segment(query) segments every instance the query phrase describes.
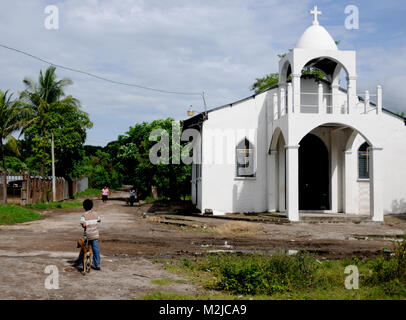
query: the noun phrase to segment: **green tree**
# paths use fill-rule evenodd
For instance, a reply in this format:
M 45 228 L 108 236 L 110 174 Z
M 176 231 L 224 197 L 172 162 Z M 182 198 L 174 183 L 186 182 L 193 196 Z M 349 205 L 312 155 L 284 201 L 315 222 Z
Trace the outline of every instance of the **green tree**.
M 153 121 L 149 123 L 145 122 L 138 124 L 130 128 L 126 135 L 119 136 L 117 141 L 108 144 L 105 149 L 110 155 L 115 167 L 123 179 L 123 183 L 133 185 L 138 191 L 139 198 L 144 198 L 150 195 L 152 186 L 156 186 L 160 196 L 172 199 L 178 199 L 188 193 L 190 188 L 190 182 L 191 166 L 182 163 L 178 164 L 174 164 L 172 160 L 178 160 L 179 154 L 182 150 L 182 145 L 176 141 L 172 141 L 172 131 L 174 127 L 180 133 L 181 128 L 176 126 L 172 126 L 174 120 L 170 118 Z M 152 164 L 149 158 L 149 154 L 151 149 L 156 142 L 149 140 L 150 134 L 154 129 L 161 129 L 165 130 L 169 138 L 169 155 L 168 164 Z
M 277 73 L 272 73 L 260 78 L 256 78 L 255 82 L 253 84 L 250 88 L 250 90 L 255 92 L 257 94 L 273 86 L 278 84 L 279 80 L 279 74 Z
M 7 169 L 13 172 L 17 173 L 24 169 L 26 169 L 28 168 L 26 164 L 19 158 L 15 156 L 8 156 L 6 159 L 6 165 Z
M 12 100 L 12 94 L 9 94 L 8 90 L 4 92 L 0 89 L 0 159 L 2 167 L 4 172 L 3 177 L 3 203 L 6 204 L 7 202 L 7 183 L 5 146 L 5 142 L 8 141 L 7 145 L 9 148 L 16 149 L 17 144 L 14 137 L 12 137 L 12 133 L 20 129 L 24 122 L 24 110 L 21 106 L 20 102 L 16 100 Z
M 29 140 L 31 147 L 32 157 L 26 161 L 34 166 L 39 162 L 39 171 L 41 176 L 45 176 L 47 164 L 51 161 L 49 153 L 51 132 L 54 133 L 55 139 L 56 155 L 59 159 L 57 167 L 59 175 L 68 176 L 73 174 L 75 165 L 72 159 L 80 159 L 84 154 L 83 146 L 86 136 L 86 129 L 92 126 L 87 114 L 83 112 L 79 101 L 70 95 L 66 96 L 64 90 L 67 86 L 72 84 L 72 80 L 65 78 L 58 81 L 55 71 L 55 67 L 51 66 L 43 73 L 41 69 L 38 82 L 36 82 L 26 77 L 23 81 L 26 88 L 21 94 L 21 98 L 30 109 L 31 115 L 31 119 L 24 125 L 23 130 L 26 140 Z
M 313 76 L 318 79 L 321 79 L 326 80 L 326 78 L 323 72 L 318 69 L 309 67 L 305 67 L 302 71 L 302 75 L 309 75 Z
M 273 86 L 278 84 L 279 80 L 279 74 L 277 73 L 271 73 L 261 78 L 257 78 L 250 88 L 250 90 L 255 92 L 256 94 L 260 93 Z M 318 79 L 321 79 L 326 80 L 325 74 L 316 68 L 306 67 L 302 70 L 302 75 L 310 75 Z M 290 75 L 286 81 L 290 81 Z
M 107 185 L 113 188 L 122 184 L 133 185 L 137 191 L 139 198 L 144 199 L 150 195 L 152 186 L 156 186 L 160 197 L 176 200 L 189 194 L 190 190 L 191 166 L 178 161 L 181 153 L 185 152 L 184 143 L 172 139 L 173 133 L 181 134 L 181 129 L 180 125 L 174 125 L 174 120 L 170 118 L 166 119 L 161 119 L 150 122 L 143 122 L 129 128 L 125 135 L 120 135 L 117 140 L 109 143 L 102 149 L 99 147 L 85 146 L 89 171 L 90 182 L 92 186 L 98 188 Z M 156 164 L 151 163 L 149 156 L 151 148 L 157 143 L 150 140 L 151 132 L 156 129 L 163 129 L 166 133 L 169 139 L 169 149 L 167 150 L 169 155 L 168 164 Z M 173 162 L 180 162 L 178 165 Z M 171 132 L 174 130 L 178 132 Z
M 86 130 L 92 126 L 87 114 L 70 106 L 62 106 L 57 105 L 49 113 L 50 120 L 49 120 L 46 138 L 44 142 L 45 146 L 46 165 L 49 169 L 51 144 L 51 132 L 54 133 L 56 175 L 68 178 L 75 178 L 85 173 L 84 164 L 85 151 L 83 145 L 86 139 Z M 43 154 L 41 149 L 32 141 L 37 141 L 39 145 L 42 145 L 42 131 L 40 126 L 35 123 L 25 131 L 26 161 L 30 168 L 37 172 L 40 167 Z
M 250 90 L 255 92 L 255 94 L 260 93 L 273 86 L 278 84 L 279 80 L 279 73 L 270 73 L 260 78 L 256 78 L 255 82 L 251 85 Z M 301 71 L 302 75 L 312 75 L 319 79 L 326 79 L 325 75 L 319 70 L 315 68 L 310 67 L 306 67 Z M 288 54 L 286 53 L 276 55 L 281 59 L 283 58 Z M 291 80 L 290 75 L 287 79 L 287 82 Z M 341 42 L 335 41 L 337 45 Z M 289 52 L 293 51 L 289 48 Z
M 114 166 L 110 156 L 107 152 L 105 152 L 98 150 L 94 156 L 91 156 L 89 163 L 90 163 L 89 181 L 91 186 L 95 188 L 101 188 L 106 185 L 110 188 L 114 189 L 120 187 L 122 184 L 119 173 L 117 171 Z

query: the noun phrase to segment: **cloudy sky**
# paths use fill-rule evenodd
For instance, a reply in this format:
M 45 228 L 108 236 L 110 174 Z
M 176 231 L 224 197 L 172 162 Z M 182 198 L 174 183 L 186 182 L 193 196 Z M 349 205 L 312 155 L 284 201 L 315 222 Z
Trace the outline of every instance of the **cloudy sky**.
M 316 3 L 323 14 L 318 20 L 340 44 L 339 49 L 357 50 L 358 93 L 368 89 L 374 92 L 377 84 L 384 85 L 384 107 L 395 112 L 406 111 L 406 22 L 406 2 L 391 0 L 330 1 L 284 0 L 82 0 L 51 1 L 40 0 L 3 0 L 0 15 L 0 44 L 23 50 L 54 63 L 89 72 L 112 80 L 172 91 L 191 92 L 206 91 L 208 108 L 232 102 L 250 95 L 249 86 L 259 77 L 278 70 L 278 55 L 294 47 L 298 39 L 313 20 L 308 12 Z M 75 83 L 66 92 L 78 98 L 95 125 L 88 133 L 87 144 L 103 146 L 136 123 L 169 117 L 184 120 L 189 104 L 196 110 L 204 110 L 200 96 L 174 95 L 154 92 L 110 83 L 62 69 L 57 69 L 57 77 L 68 77 Z M 37 78 L 40 70 L 47 68 L 46 64 L 15 52 L 0 47 L 0 88 L 17 92 L 23 89 L 22 79 L 26 76 Z M 345 7 L 351 3 L 359 8 L 359 30 L 345 29 Z M 48 5 L 56 5 L 59 10 L 59 30 L 48 30 L 43 23 L 48 15 L 44 11 Z

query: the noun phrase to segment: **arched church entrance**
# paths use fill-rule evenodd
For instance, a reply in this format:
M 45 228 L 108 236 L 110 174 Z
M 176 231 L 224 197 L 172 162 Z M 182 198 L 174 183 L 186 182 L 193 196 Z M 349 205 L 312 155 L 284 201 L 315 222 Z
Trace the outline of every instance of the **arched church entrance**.
M 329 191 L 330 189 L 329 184 L 330 180 L 329 175 L 329 155 L 328 150 L 323 141 L 315 135 L 309 133 L 301 140 L 299 150 L 299 210 L 330 210 Z

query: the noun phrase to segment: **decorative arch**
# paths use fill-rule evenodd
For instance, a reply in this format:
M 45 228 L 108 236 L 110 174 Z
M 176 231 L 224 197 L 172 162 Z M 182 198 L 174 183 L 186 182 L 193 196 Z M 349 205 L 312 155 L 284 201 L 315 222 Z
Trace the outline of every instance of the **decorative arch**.
M 292 73 L 292 67 L 291 63 L 289 59 L 288 59 L 284 62 L 279 74 L 279 83 L 286 83 L 288 78 Z
M 348 72 L 341 64 L 337 64 L 337 65 L 332 76 L 332 80 L 331 83 L 338 86 L 339 84 L 340 76 L 342 69 L 347 75 L 348 78 Z
M 337 65 L 342 67 L 348 76 L 352 75 L 353 71 L 347 64 L 339 58 L 337 58 L 330 56 L 314 56 L 316 57 L 306 59 L 305 61 L 297 66 L 298 67 L 298 71 L 301 72 L 309 63 L 313 64 L 311 66 L 317 68 L 315 69 L 320 69 L 320 66 L 324 64 L 326 60 L 334 61 Z M 333 75 L 336 68 L 335 66 L 334 69 L 335 70 L 331 70 L 331 74 Z
M 291 142 L 294 144 L 297 144 L 309 133 L 315 129 L 321 126 L 326 126 L 330 125 L 347 127 L 353 130 L 353 131 L 347 142 L 345 150 L 351 150 L 353 146 L 353 144 L 357 134 L 360 134 L 364 139 L 371 146 L 375 146 L 374 141 L 363 132 L 363 130 L 357 129 L 351 124 L 348 123 L 344 121 L 342 122 L 322 122 L 315 124 L 314 124 L 309 127 L 304 129 L 302 133 L 300 133 L 295 142 Z
M 361 132 L 357 129 L 354 128 L 350 126 L 347 127 L 351 127 L 349 128 L 353 129 L 353 131 L 347 141 L 345 149 L 347 151 L 352 150 L 354 142 L 358 134 L 361 135 L 361 136 L 369 146 L 371 146 L 373 145 L 369 139 Z
M 277 150 L 277 147 L 280 136 L 283 140 L 285 142 L 286 140 L 284 136 L 281 128 L 280 127 L 276 127 L 274 131 L 272 137 L 270 145 L 268 152 L 270 153 L 273 151 Z

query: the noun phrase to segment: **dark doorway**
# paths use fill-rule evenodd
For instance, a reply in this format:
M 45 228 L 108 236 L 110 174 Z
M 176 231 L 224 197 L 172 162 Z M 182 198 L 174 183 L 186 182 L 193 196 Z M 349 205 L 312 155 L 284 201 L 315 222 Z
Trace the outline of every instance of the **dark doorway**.
M 329 160 L 328 151 L 322 140 L 318 137 L 312 134 L 308 134 L 300 141 L 299 156 L 299 210 L 327 210 L 330 208 L 329 201 Z

